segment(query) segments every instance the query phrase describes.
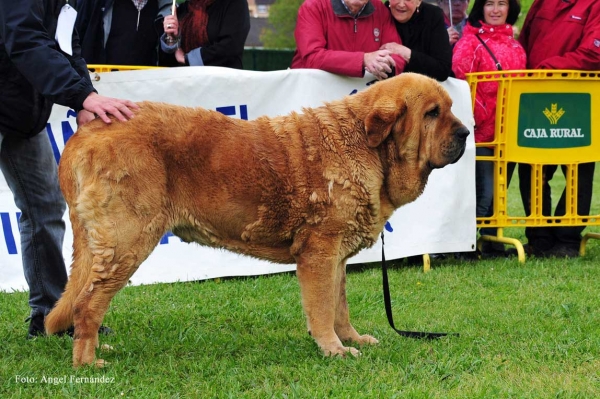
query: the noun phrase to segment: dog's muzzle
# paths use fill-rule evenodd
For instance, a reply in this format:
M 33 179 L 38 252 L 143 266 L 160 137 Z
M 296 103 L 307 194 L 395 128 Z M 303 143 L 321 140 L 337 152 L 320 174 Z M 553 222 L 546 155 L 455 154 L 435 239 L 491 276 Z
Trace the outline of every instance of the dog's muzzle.
M 465 151 L 466 145 L 466 140 L 470 133 L 468 129 L 464 126 L 462 126 L 457 129 L 453 132 L 454 138 L 454 143 L 458 146 L 457 150 L 456 158 L 449 164 L 454 164 L 461 158 Z

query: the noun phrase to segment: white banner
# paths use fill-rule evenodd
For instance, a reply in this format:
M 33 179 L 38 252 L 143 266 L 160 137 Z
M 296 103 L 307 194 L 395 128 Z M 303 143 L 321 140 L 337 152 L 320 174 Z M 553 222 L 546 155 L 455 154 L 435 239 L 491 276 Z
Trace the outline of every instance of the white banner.
M 92 74 L 94 85 L 100 94 L 138 101 L 149 100 L 218 110 L 234 118 L 253 119 L 263 115 L 274 116 L 302 110 L 302 107 L 315 107 L 366 88 L 373 80 L 367 77 L 361 79 L 342 77 L 318 70 L 288 70 L 268 72 L 245 71 L 214 67 L 187 67 Z M 390 220 L 390 229 L 386 231 L 386 258 L 391 259 L 426 253 L 438 253 L 473 250 L 476 241 L 474 164 L 475 160 L 475 148 L 472 133 L 469 137 L 466 153 L 459 162 L 432 173 L 424 193 L 418 200 L 396 211 Z M 151 255 L 131 279 L 133 284 L 198 280 L 228 276 L 256 275 L 294 270 L 296 265 L 279 265 L 215 249 L 184 243 L 177 237 L 167 234 Z M 22 269 L 18 228 L 18 210 L 14 204 L 11 192 L 0 174 L 0 290 L 18 290 L 27 289 Z M 76 129 L 75 112 L 61 106 L 55 106 L 48 125 L 48 133 L 55 150 L 57 162 L 66 141 Z M 473 121 L 469 88 L 465 81 L 450 79 L 443 84 L 454 100 L 453 111 L 473 133 Z M 349 263 L 373 262 L 381 260 L 381 241 L 376 245 L 359 253 Z M 67 219 L 67 230 L 63 252 L 68 264 L 71 260 L 72 248 L 72 233 L 70 224 Z

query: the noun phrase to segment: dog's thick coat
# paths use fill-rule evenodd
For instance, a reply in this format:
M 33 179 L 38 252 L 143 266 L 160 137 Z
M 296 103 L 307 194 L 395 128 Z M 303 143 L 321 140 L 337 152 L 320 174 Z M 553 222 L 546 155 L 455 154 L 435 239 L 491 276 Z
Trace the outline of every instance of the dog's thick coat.
M 416 74 L 402 74 L 338 101 L 276 118 L 261 117 L 253 121 L 236 120 L 210 110 L 144 102 L 133 120 L 109 125 L 95 121 L 82 127 L 66 144 L 59 168 L 60 183 L 69 207 L 74 236 L 72 273 L 63 296 L 45 320 L 49 335 L 75 325 L 73 366 L 94 363 L 100 325 L 111 300 L 169 230 L 186 241 L 217 247 L 279 263 L 296 263 L 304 311 L 310 332 L 325 355 L 357 354 L 356 348 L 343 346 L 342 340 L 362 344 L 378 343 L 374 337 L 358 334 L 350 323 L 345 291 L 347 259 L 373 244 L 393 211 L 421 195 L 431 170 L 457 161 L 463 154 L 468 131 L 451 112 L 451 98 L 436 81 Z

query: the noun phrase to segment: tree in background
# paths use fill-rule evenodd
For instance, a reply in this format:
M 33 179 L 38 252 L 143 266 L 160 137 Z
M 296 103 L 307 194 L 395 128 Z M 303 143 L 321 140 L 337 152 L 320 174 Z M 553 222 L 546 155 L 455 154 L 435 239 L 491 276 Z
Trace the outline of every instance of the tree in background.
M 277 48 L 282 49 L 286 48 L 293 49 L 296 47 L 294 36 L 294 31 L 297 19 L 298 9 L 304 0 L 276 0 L 269 9 L 269 15 L 268 20 L 270 26 L 264 29 L 261 33 L 260 38 L 263 43 L 264 48 Z

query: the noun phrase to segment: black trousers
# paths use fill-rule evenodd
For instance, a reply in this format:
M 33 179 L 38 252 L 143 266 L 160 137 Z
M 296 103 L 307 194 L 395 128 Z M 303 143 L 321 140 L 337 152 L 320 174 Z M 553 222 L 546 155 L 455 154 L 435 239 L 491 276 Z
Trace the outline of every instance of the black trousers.
M 529 244 L 540 250 L 547 250 L 557 245 L 561 245 L 578 249 L 581 241 L 581 234 L 586 226 L 579 226 L 561 227 L 554 226 L 550 227 L 527 227 L 525 231 Z M 591 204 L 595 163 L 583 163 L 578 165 L 577 211 L 578 215 L 589 215 Z M 519 186 L 525 212 L 528 217 L 531 213 L 531 164 L 519 164 Z M 558 168 L 558 165 L 545 165 L 543 169 L 544 180 L 542 190 L 542 215 L 547 216 L 552 216 L 552 207 L 551 192 L 549 182 Z M 556 206 L 554 216 L 564 216 L 566 212 L 566 188 L 562 194 Z M 566 175 L 566 166 L 562 165 L 562 170 Z

